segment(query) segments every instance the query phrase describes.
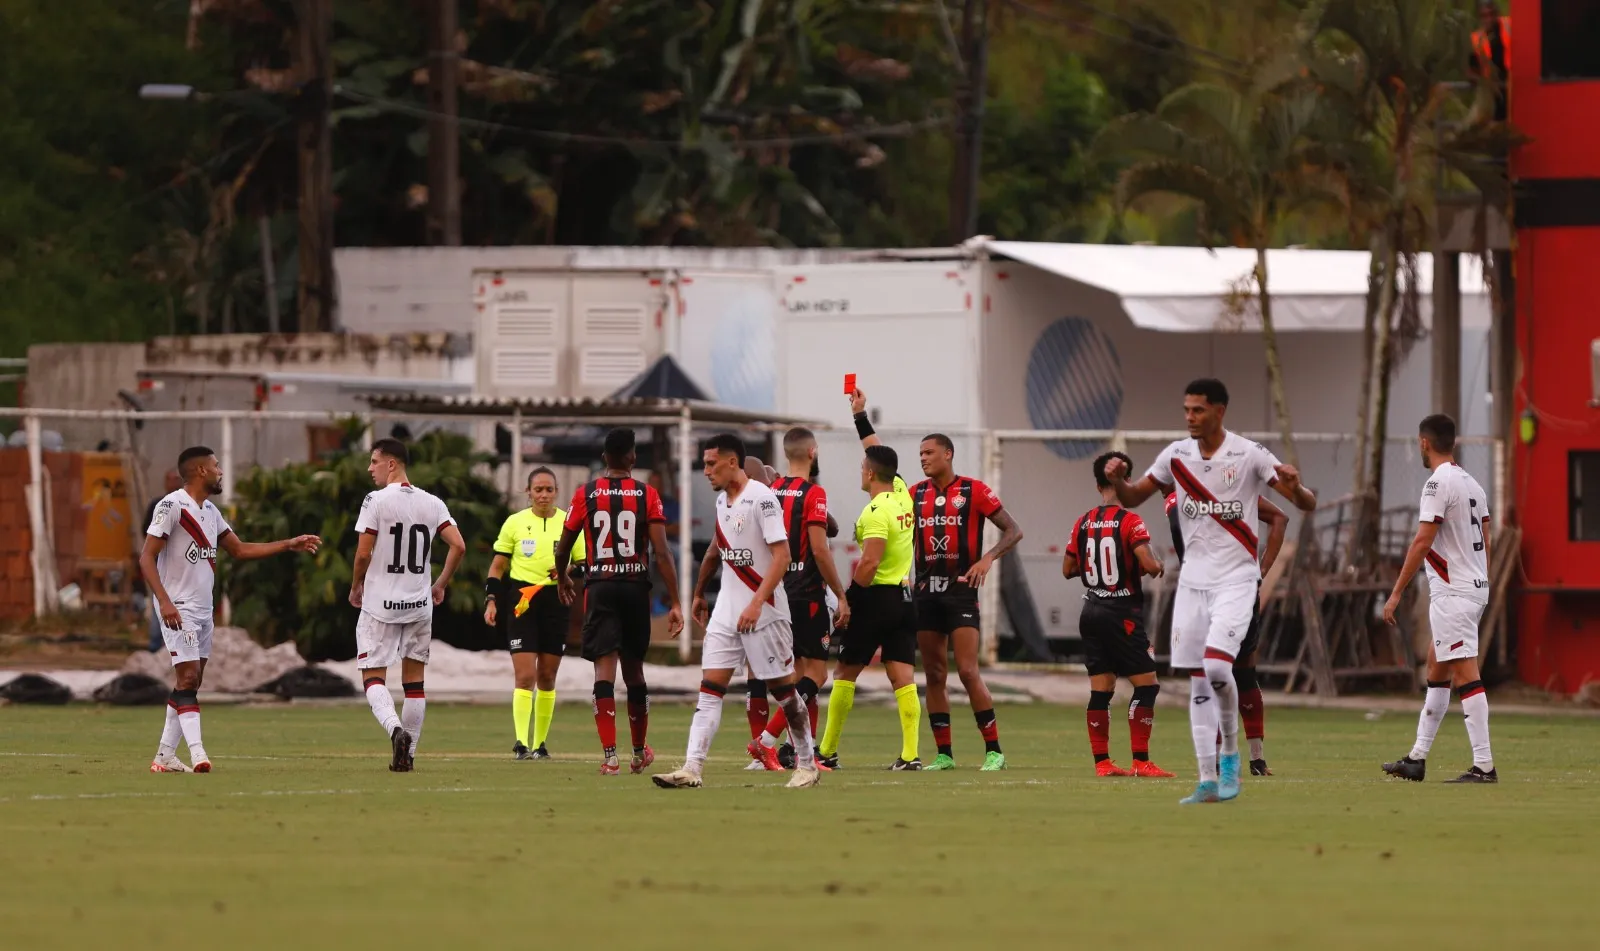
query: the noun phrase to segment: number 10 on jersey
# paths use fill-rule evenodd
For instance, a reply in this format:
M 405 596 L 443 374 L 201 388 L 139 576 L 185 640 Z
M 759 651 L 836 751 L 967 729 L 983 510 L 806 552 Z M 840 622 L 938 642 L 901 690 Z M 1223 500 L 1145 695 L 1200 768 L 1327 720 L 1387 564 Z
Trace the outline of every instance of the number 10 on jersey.
M 405 525 L 396 521 L 387 532 L 393 537 L 393 550 L 386 569 L 389 574 L 422 574 L 428 571 L 428 561 L 431 544 L 431 533 L 427 526 L 421 524 Z M 402 559 L 403 544 L 406 550 Z

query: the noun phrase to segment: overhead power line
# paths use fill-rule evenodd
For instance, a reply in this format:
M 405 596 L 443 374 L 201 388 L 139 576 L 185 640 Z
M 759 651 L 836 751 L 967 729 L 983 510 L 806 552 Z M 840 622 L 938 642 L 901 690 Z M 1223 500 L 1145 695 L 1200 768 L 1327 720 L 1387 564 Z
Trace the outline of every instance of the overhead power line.
M 533 128 L 468 117 L 460 117 L 456 120 L 461 127 L 498 132 L 556 143 L 683 151 L 699 151 L 707 147 L 704 143 L 674 139 L 602 135 Z M 747 139 L 717 140 L 719 145 L 734 148 L 784 147 L 835 144 L 884 138 L 899 138 L 950 126 L 954 120 L 948 117 L 932 117 L 922 120 L 896 123 L 828 133 Z M 354 102 L 370 105 L 386 111 L 422 118 L 434 118 L 434 111 L 408 102 L 371 95 L 347 88 L 335 86 L 335 95 Z

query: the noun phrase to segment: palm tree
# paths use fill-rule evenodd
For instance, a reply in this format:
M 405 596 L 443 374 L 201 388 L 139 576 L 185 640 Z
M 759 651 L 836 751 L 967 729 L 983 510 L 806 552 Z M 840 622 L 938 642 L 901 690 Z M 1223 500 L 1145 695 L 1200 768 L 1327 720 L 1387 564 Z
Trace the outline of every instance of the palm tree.
M 1208 247 L 1223 245 L 1254 248 L 1256 261 L 1247 283 L 1252 284 L 1261 322 L 1270 389 L 1285 462 L 1296 465 L 1297 457 L 1272 311 L 1267 254 L 1275 227 L 1287 213 L 1314 203 L 1341 203 L 1338 185 L 1313 159 L 1311 131 L 1320 111 L 1315 91 L 1276 64 L 1262 69 L 1247 91 L 1211 83 L 1194 83 L 1169 93 L 1153 113 L 1137 113 L 1114 120 L 1098 135 L 1094 149 L 1105 157 L 1132 160 L 1119 177 L 1116 194 L 1119 208 L 1151 193 L 1169 193 L 1193 200 L 1200 214 L 1200 232 Z
M 1465 8 L 1448 0 L 1325 0 L 1309 12 L 1307 72 L 1325 98 L 1322 162 L 1346 179 L 1353 220 L 1370 229 L 1374 257 L 1367 313 L 1367 372 L 1361 392 L 1360 431 L 1354 483 L 1362 500 L 1348 560 L 1360 567 L 1376 565 L 1387 432 L 1387 415 L 1394 363 L 1421 337 L 1417 257 L 1434 242 L 1434 197 L 1444 179 L 1465 180 L 1488 200 L 1503 200 L 1508 191 L 1503 167 L 1493 160 L 1494 151 L 1513 141 L 1508 129 L 1490 123 L 1463 127 L 1445 121 L 1464 112 L 1467 104 L 1456 96 L 1453 81 L 1464 78 L 1463 65 L 1472 25 Z

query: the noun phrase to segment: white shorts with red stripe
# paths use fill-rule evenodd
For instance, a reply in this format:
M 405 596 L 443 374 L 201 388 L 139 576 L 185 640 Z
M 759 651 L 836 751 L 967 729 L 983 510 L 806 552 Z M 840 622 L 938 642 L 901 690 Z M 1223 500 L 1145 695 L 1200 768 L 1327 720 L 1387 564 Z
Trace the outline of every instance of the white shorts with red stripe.
M 1441 662 L 1477 657 L 1479 624 L 1486 607 L 1485 602 L 1454 595 L 1435 595 L 1430 598 L 1429 613 L 1434 658 Z
M 713 618 L 707 629 L 702 652 L 702 670 L 744 670 L 747 664 L 751 677 L 765 681 L 780 679 L 794 674 L 792 624 L 787 620 L 773 620 L 744 635 L 730 626 Z
M 1174 601 L 1172 625 L 1171 667 L 1175 670 L 1199 670 L 1207 656 L 1237 660 L 1241 643 L 1248 632 L 1258 592 L 1255 582 L 1244 582 L 1203 589 L 1184 585 L 1180 581 Z
M 359 670 L 387 669 L 403 657 L 427 664 L 430 655 L 432 615 L 415 621 L 393 623 L 381 621 L 362 610 L 356 626 L 357 662 Z
M 171 664 L 175 666 L 181 663 L 209 659 L 213 642 L 214 622 L 209 610 L 202 614 L 194 613 L 184 613 L 181 608 L 182 624 L 181 629 L 175 630 L 162 623 L 162 633 Z

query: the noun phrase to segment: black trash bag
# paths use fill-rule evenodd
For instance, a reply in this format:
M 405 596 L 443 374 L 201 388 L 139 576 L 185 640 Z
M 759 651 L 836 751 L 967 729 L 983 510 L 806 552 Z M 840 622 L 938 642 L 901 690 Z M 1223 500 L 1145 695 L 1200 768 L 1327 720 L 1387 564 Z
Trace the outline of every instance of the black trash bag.
M 0 688 L 0 697 L 13 703 L 27 703 L 62 705 L 72 701 L 72 692 L 68 687 L 52 679 L 36 674 L 26 673 L 15 678 Z
M 94 691 L 93 697 L 95 701 L 117 705 L 158 705 L 166 702 L 170 695 L 171 688 L 161 680 L 144 674 L 134 673 L 123 673 Z
M 302 698 L 336 698 L 357 696 L 358 692 L 353 684 L 346 678 L 317 667 L 306 666 L 286 672 L 279 677 L 256 688 L 255 693 L 271 694 L 285 699 Z

